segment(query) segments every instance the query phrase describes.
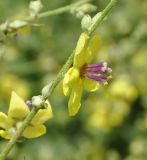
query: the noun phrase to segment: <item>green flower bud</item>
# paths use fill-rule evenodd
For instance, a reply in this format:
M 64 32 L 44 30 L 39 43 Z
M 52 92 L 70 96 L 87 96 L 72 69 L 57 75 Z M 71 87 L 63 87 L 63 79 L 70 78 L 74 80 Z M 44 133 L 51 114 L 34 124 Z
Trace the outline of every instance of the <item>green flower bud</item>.
M 8 133 L 10 136 L 14 136 L 16 132 L 16 129 L 14 128 L 10 128 L 8 131 Z
M 30 16 L 34 17 L 37 16 L 37 15 L 43 7 L 42 2 L 39 0 L 34 0 L 36 1 L 31 1 L 29 6 Z
M 97 13 L 92 19 L 91 22 L 91 27 L 90 25 L 89 29 L 90 31 L 92 26 L 93 28 L 93 26 L 99 18 L 101 16 L 102 12 Z M 103 21 L 104 21 L 108 18 L 106 16 L 106 19 L 105 17 Z
M 100 12 L 96 14 L 92 19 L 92 23 L 94 23 L 98 20 L 102 13 L 103 12 Z M 103 21 L 107 20 L 107 16 L 106 16 Z
M 89 30 L 87 29 L 91 26 L 92 20 L 90 16 L 91 15 L 85 15 L 82 19 L 81 24 L 82 29 L 84 32 Z
M 78 7 L 73 7 L 70 11 L 71 14 L 75 16 L 77 17 L 75 18 L 81 18 L 86 14 L 93 12 L 95 12 L 97 9 L 97 7 L 89 3 L 85 3 L 87 4 L 84 4 Z
M 97 7 L 92 4 L 88 3 L 86 4 L 85 4 L 79 7 L 78 9 L 85 13 L 91 13 L 96 11 L 97 9 Z
M 45 99 L 48 97 L 49 91 L 52 83 L 51 83 L 47 85 L 42 89 L 41 94 L 42 92 L 42 97 Z
M 8 33 L 12 33 L 17 31 L 19 29 L 24 27 L 28 25 L 28 23 L 26 21 L 17 20 L 10 22 L 11 21 L 6 21 L 6 22 L 1 24 L 0 27 L 0 31 L 6 34 Z
M 22 28 L 26 26 L 27 25 L 29 24 L 25 21 L 17 20 L 16 20 L 14 21 L 13 22 L 9 24 L 9 29 L 11 30 L 15 29 L 13 30 L 17 30 L 18 28 Z

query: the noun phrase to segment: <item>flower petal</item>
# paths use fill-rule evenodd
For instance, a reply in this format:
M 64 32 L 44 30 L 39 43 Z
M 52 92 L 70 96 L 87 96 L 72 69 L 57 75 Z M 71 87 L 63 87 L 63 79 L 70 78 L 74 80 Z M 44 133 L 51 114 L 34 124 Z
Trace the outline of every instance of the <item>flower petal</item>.
M 0 127 L 4 129 L 8 129 L 8 128 L 12 127 L 12 126 L 14 123 L 14 121 L 9 118 L 8 117 L 7 115 L 2 112 L 0 112 Z
M 30 112 L 28 107 L 25 103 L 21 98 L 22 97 L 20 97 L 14 92 L 12 92 L 11 100 L 10 101 L 10 105 L 8 113 L 8 117 L 10 117 L 16 119 L 20 119 L 20 120 L 25 118 L 28 114 Z
M 46 102 L 48 105 L 47 109 L 40 109 L 31 122 L 32 125 L 37 125 L 42 124 L 48 120 L 53 117 L 52 109 L 50 104 L 47 100 Z
M 79 72 L 75 67 L 74 69 L 73 67 L 69 69 L 65 75 L 64 79 L 63 80 L 63 92 L 65 96 L 69 95 L 71 91 L 71 89 L 74 84 L 76 80 L 79 76 Z
M 84 81 L 84 87 L 87 91 L 91 91 L 91 92 L 95 91 L 99 88 L 99 84 L 98 83 L 86 78 L 82 81 Z
M 84 56 L 85 56 L 85 60 L 87 64 L 88 63 L 89 64 L 95 56 L 96 54 L 99 50 L 101 46 L 101 40 L 99 36 L 97 35 L 95 35 L 90 41 L 86 50 L 86 52 Z
M 74 86 L 73 85 L 72 90 L 68 104 L 69 114 L 70 116 L 74 116 L 78 111 L 80 107 L 81 103 L 80 102 L 82 94 L 83 88 L 82 80 L 80 79 L 78 79 Z
M 73 65 L 78 68 L 80 68 L 84 63 L 85 65 L 85 57 L 84 59 L 85 55 L 85 48 L 89 38 L 87 34 L 83 33 L 82 33 L 79 39 L 75 50 L 74 63 Z
M 3 130 L 0 130 L 0 135 L 2 138 L 9 139 L 11 138 L 7 131 Z
M 46 127 L 43 125 L 38 125 L 36 126 L 28 126 L 24 131 L 22 135 L 24 137 L 29 139 L 32 138 L 36 138 L 40 136 L 41 136 L 46 133 Z

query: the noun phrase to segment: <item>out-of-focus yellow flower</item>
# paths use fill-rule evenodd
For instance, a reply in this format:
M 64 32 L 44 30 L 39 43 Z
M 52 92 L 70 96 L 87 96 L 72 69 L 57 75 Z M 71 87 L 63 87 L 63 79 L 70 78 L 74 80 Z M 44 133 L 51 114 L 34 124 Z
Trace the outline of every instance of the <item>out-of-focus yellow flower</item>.
M 93 100 L 93 104 L 91 101 L 88 103 L 88 107 L 91 103 L 91 110 L 89 110 L 89 112 L 87 122 L 87 126 L 90 131 L 94 131 L 98 129 L 102 130 L 106 132 L 108 132 L 112 130 L 114 128 L 120 126 L 123 122 L 125 118 L 129 113 L 130 112 L 130 108 L 128 104 L 123 101 L 119 100 L 119 101 L 108 99 L 104 97 L 103 99 L 97 99 Z
M 0 83 L 1 81 L 0 90 L 0 99 L 6 99 L 6 100 L 10 99 L 11 94 L 10 94 L 13 90 L 18 93 L 18 94 L 26 99 L 28 97 L 29 91 L 29 87 L 28 83 L 22 80 L 16 76 L 11 74 L 4 74 L 4 75 L 0 77 Z
M 110 78 L 109 74 L 112 70 L 111 69 L 107 67 L 107 63 L 105 62 L 98 64 L 93 65 L 89 65 L 95 55 L 98 51 L 100 47 L 100 38 L 96 35 L 91 39 L 84 33 L 82 33 L 78 41 L 77 46 L 75 50 L 75 54 L 74 58 L 73 67 L 71 67 L 65 75 L 63 82 L 63 91 L 65 96 L 70 96 L 70 98 L 68 104 L 69 111 L 69 115 L 73 116 L 77 113 L 79 109 L 81 104 L 80 103 L 81 96 L 84 88 L 89 91 L 94 91 L 98 89 L 100 83 L 101 84 L 107 84 L 108 79 Z
M 8 112 L 8 116 L 2 112 L 0 112 L 0 128 L 2 128 L 0 131 L 0 136 L 6 139 L 10 139 L 18 129 L 21 125 L 23 121 L 30 112 L 29 108 L 21 98 L 14 92 L 12 92 L 11 101 L 10 99 L 10 104 Z M 49 102 L 47 100 L 48 107 L 45 109 L 40 109 L 33 119 L 32 120 L 30 124 L 24 131 L 22 135 L 23 137 L 28 138 L 35 138 L 40 136 L 46 133 L 46 129 L 45 125 L 42 124 L 53 116 L 51 107 Z
M 136 68 L 134 69 L 138 69 L 142 70 L 142 67 L 146 67 L 146 57 L 147 59 L 146 51 L 140 51 L 136 53 L 135 53 L 131 60 L 132 65 Z
M 135 100 L 137 97 L 137 90 L 133 84 L 131 83 L 129 78 L 125 76 L 119 76 L 119 78 L 117 80 L 113 81 L 111 85 L 108 90 L 108 91 L 110 94 L 110 95 L 115 97 L 116 98 L 122 98 L 127 100 L 131 102 Z

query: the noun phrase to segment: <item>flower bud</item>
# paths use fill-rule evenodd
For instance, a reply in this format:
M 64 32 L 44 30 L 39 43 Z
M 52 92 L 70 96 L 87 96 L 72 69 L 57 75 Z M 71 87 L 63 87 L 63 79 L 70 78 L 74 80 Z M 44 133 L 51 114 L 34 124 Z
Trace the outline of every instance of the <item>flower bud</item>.
M 35 96 L 33 97 L 32 98 L 32 106 L 38 107 L 41 108 L 39 107 L 44 107 L 44 103 L 41 96 Z
M 85 3 L 87 4 L 84 4 L 78 7 L 73 7 L 70 11 L 70 13 L 74 15 L 75 16 L 77 17 L 75 18 L 80 18 L 81 19 L 84 15 L 89 13 L 94 12 L 97 10 L 97 7 L 89 3 Z
M 46 99 L 49 95 L 49 91 L 52 84 L 52 82 L 50 83 L 43 88 L 41 92 L 42 94 L 43 99 Z
M 102 14 L 102 12 L 100 12 L 98 13 L 92 18 L 91 22 L 91 26 L 89 28 L 90 31 L 91 27 L 94 27 L 93 26 L 100 17 Z M 108 18 L 106 16 L 103 21 L 104 21 Z
M 9 24 L 9 29 L 11 30 L 16 29 L 17 31 L 18 28 L 22 28 L 26 26 L 28 23 L 26 21 L 17 20 L 13 21 L 13 22 Z
M 94 23 L 98 20 L 102 13 L 103 12 L 100 12 L 96 14 L 92 19 L 92 23 Z M 104 21 L 107 20 L 107 16 L 106 18 L 105 16 Z
M 78 8 L 85 13 L 91 13 L 96 11 L 97 9 L 98 8 L 94 5 L 89 3 L 85 3 L 87 4 L 84 4 L 80 7 Z
M 17 31 L 19 29 L 24 27 L 28 25 L 28 23 L 26 21 L 16 20 L 11 22 L 9 21 L 7 21 L 5 22 L 0 25 L 0 31 L 6 34 L 8 33 L 12 33 Z
M 30 16 L 34 17 L 37 16 L 37 15 L 43 7 L 42 2 L 39 0 L 34 0 L 36 1 L 31 1 L 29 6 Z
M 14 128 L 10 128 L 8 131 L 8 133 L 10 136 L 14 136 L 16 132 L 16 129 Z
M 92 20 L 90 16 L 91 15 L 86 15 L 82 18 L 81 25 L 83 31 L 88 31 L 88 28 L 91 26 Z

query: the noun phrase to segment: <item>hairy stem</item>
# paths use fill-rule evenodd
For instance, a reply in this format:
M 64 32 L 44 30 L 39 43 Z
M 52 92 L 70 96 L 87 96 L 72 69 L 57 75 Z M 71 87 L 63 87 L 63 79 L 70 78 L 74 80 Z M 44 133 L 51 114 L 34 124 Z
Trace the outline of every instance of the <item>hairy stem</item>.
M 19 25 L 15 25 L 14 29 L 11 25 L 13 24 L 14 26 L 13 22 L 15 22 L 15 19 L 14 21 L 10 21 L 10 23 L 8 20 L 8 23 L 1 24 L 0 27 L 0 31 L 5 33 L 6 34 L 11 33 L 15 32 L 14 33 L 18 30 L 27 26 L 31 24 L 28 22 L 33 22 L 33 21 L 47 17 L 61 14 L 69 11 L 73 8 L 80 6 L 86 3 L 92 1 L 90 0 L 81 0 L 79 1 L 66 6 L 56 9 L 49 11 L 48 11 L 41 13 L 34 17 L 33 16 L 29 16 L 25 18 L 21 19 L 18 20 L 23 22 L 24 20 L 24 23 Z
M 32 111 L 30 112 L 20 127 L 17 131 L 16 133 L 10 140 L 4 148 L 0 155 L 0 160 L 5 160 L 6 157 L 10 151 L 17 141 L 20 136 L 31 121 L 36 114 L 38 110 L 38 109 L 37 107 L 33 107 Z
M 82 0 L 77 2 L 63 7 L 53 10 L 41 13 L 37 16 L 37 19 L 39 19 L 47 17 L 61 14 L 67 12 L 71 10 L 71 8 L 79 6 L 88 2 L 92 0 Z M 31 21 L 34 20 L 34 17 L 28 17 L 23 20 L 27 21 Z
M 65 64 L 61 69 L 56 78 L 56 80 L 55 78 L 52 82 L 45 86 L 42 90 L 42 92 L 44 88 L 47 87 L 46 93 L 42 94 L 44 100 L 46 100 L 51 94 L 54 90 L 58 84 L 63 78 L 63 77 L 69 68 L 72 64 L 74 55 L 74 50 L 71 55 L 69 57 Z
M 31 112 L 24 121 L 22 125 L 16 133 L 11 139 L 8 143 L 4 149 L 1 153 L 0 156 L 0 160 L 5 160 L 5 159 L 9 152 L 15 144 L 27 126 L 28 126 L 32 119 L 35 115 L 39 109 L 34 106 Z M 67 61 L 60 71 L 55 80 L 54 80 L 48 85 L 44 87 L 47 87 L 44 95 L 41 96 L 43 96 L 43 100 L 47 99 L 51 94 L 54 90 L 58 84 L 63 78 L 63 77 L 68 70 L 69 68 L 72 64 L 73 63 L 74 51 L 73 52 L 69 57 Z M 104 19 L 110 12 L 110 11 L 117 1 L 118 0 L 111 0 L 109 4 L 107 6 L 103 11 L 101 15 L 93 25 L 90 30 L 89 29 L 88 35 L 91 35 L 96 29 Z M 40 15 L 40 17 L 46 17 L 48 15 L 52 15 L 48 13 L 44 14 L 46 13 Z M 56 13 L 63 13 L 63 11 L 58 9 L 58 12 Z M 27 19 L 30 20 L 32 19 Z
M 98 19 L 93 25 L 90 29 L 88 33 L 90 35 L 95 31 L 104 19 L 109 13 L 111 10 L 115 5 L 117 1 L 118 0 L 111 0 L 110 2 L 102 12 L 102 13 L 101 15 Z

